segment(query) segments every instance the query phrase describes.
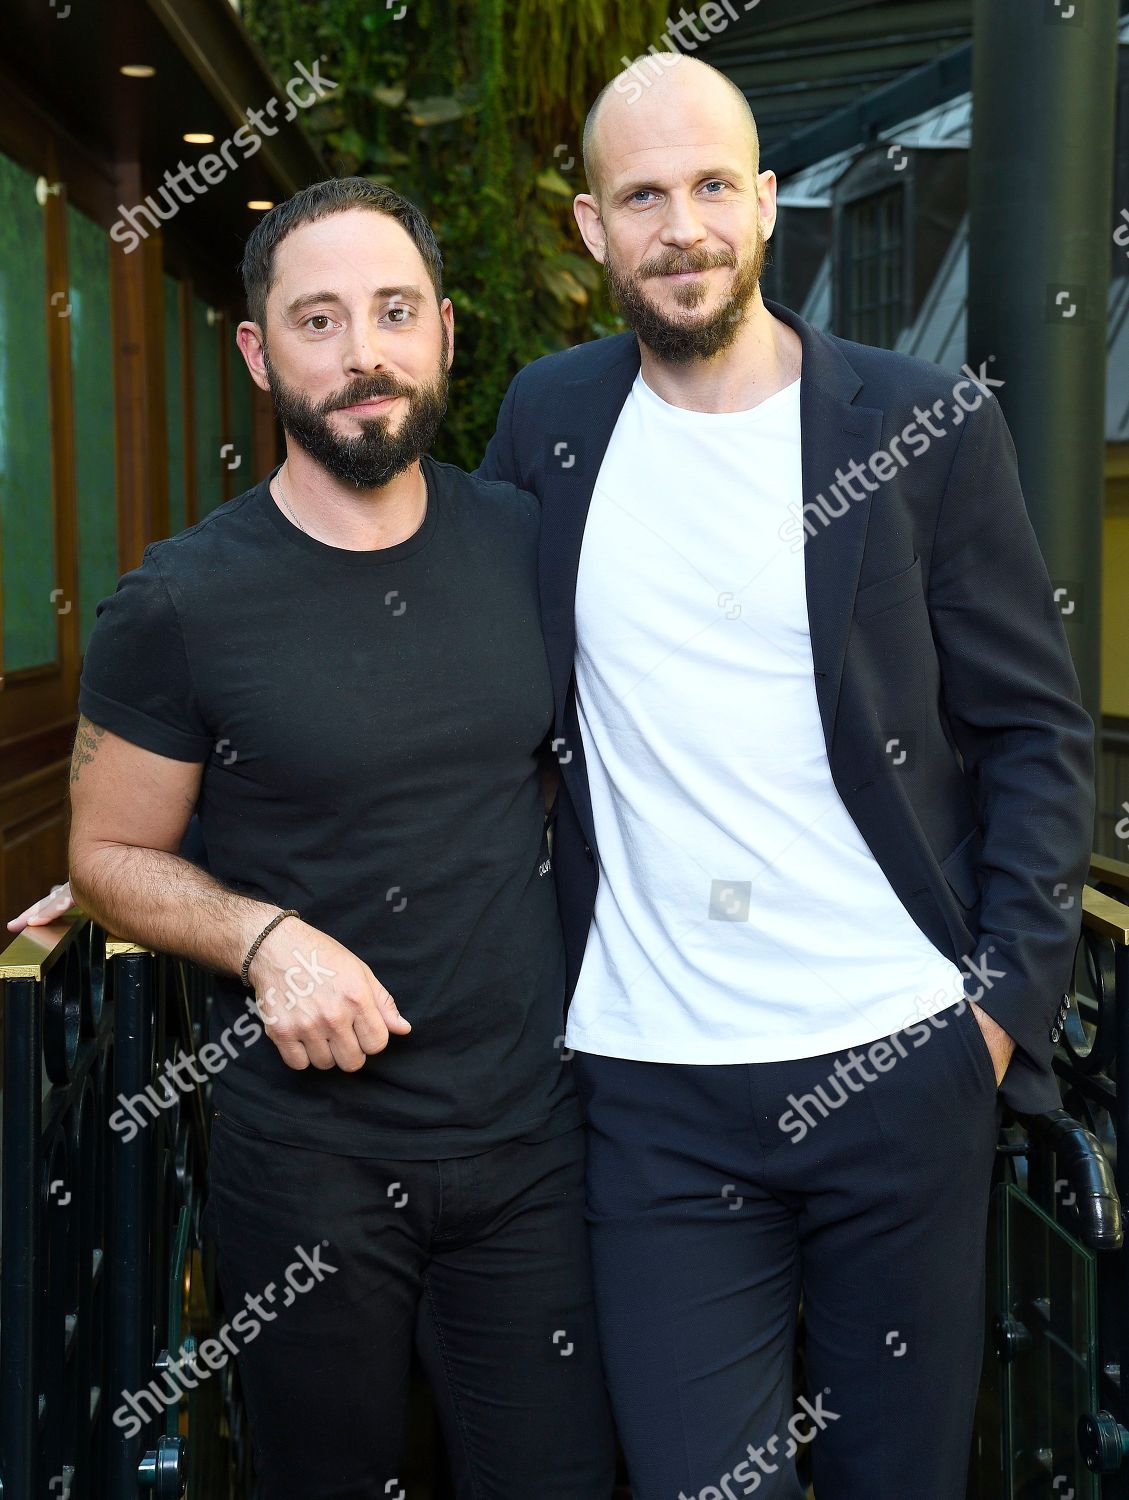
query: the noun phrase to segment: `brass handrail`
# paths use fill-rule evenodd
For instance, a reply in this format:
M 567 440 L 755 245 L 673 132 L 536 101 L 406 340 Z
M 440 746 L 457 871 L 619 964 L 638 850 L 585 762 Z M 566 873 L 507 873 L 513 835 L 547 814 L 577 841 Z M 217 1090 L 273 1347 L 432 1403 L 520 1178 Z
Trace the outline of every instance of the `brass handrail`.
M 1129 905 L 1087 885 L 1083 890 L 1083 925 L 1086 929 L 1119 945 L 1129 947 Z
M 1089 877 L 1091 881 L 1115 886 L 1129 893 L 1129 862 L 1095 853 L 1090 858 Z
M 73 907 L 55 922 L 40 927 L 28 927 L 15 936 L 0 956 L 0 980 L 27 979 L 41 980 L 65 954 L 89 920 L 77 907 Z
M 73 906 L 55 922 L 37 927 L 28 927 L 14 937 L 0 955 L 0 981 L 23 979 L 41 980 L 65 954 L 90 919 L 78 906 Z M 107 936 L 105 948 L 107 958 L 154 951 L 125 939 Z

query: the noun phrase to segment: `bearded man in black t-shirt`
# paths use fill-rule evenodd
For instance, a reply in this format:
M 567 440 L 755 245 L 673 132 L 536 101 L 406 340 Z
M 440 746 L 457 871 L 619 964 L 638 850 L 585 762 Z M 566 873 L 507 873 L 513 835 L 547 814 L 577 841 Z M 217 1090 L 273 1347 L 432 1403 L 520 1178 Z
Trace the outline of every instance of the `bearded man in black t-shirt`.
M 426 456 L 444 413 L 454 328 L 437 245 L 424 217 L 396 194 L 358 178 L 314 185 L 265 215 L 248 242 L 243 268 L 250 313 L 237 338 L 253 380 L 270 393 L 287 438 L 284 464 L 181 535 L 155 543 L 100 608 L 83 669 L 72 781 L 71 881 L 79 904 L 113 932 L 205 965 L 218 975 L 209 1037 L 225 1059 L 215 1078 L 207 1226 L 215 1238 L 225 1310 L 255 1304 L 262 1316 L 237 1350 L 264 1500 L 369 1500 L 400 1488 L 409 1364 L 415 1347 L 433 1386 L 459 1498 L 605 1500 L 612 1488 L 612 1438 L 591 1306 L 583 1216 L 582 1125 L 562 1051 L 563 959 L 538 772 L 553 706 L 537 608 L 537 500 L 508 484 L 482 482 Z M 178 853 L 194 808 L 206 851 L 206 870 Z M 296 1256 L 318 1269 L 269 1306 Z M 115 1422 L 137 1422 L 132 1406 L 113 1392 Z

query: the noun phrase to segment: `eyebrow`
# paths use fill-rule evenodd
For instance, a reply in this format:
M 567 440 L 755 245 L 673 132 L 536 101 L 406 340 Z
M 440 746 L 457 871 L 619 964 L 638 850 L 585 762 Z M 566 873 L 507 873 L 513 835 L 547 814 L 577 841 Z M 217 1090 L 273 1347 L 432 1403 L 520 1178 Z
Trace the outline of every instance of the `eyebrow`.
M 291 318 L 310 306 L 328 303 L 340 303 L 341 299 L 339 293 L 329 290 L 322 290 L 295 298 L 285 309 L 286 317 Z M 423 301 L 423 293 L 420 287 L 415 285 L 377 287 L 374 291 L 372 297 L 382 299 L 398 296 L 407 300 Z

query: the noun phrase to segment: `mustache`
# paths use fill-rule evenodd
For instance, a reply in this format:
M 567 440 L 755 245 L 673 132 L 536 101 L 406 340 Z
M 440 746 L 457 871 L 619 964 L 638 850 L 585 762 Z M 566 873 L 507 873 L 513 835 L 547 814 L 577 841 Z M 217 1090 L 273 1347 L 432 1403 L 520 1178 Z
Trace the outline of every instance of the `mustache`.
M 715 251 L 679 252 L 673 249 L 640 264 L 637 274 L 640 280 L 692 272 L 699 272 L 719 268 L 736 268 L 736 256 L 731 251 Z
M 318 415 L 325 416 L 333 411 L 377 399 L 397 396 L 412 397 L 415 393 L 415 387 L 407 387 L 389 375 L 374 374 L 357 380 L 340 392 L 322 401 L 316 408 Z

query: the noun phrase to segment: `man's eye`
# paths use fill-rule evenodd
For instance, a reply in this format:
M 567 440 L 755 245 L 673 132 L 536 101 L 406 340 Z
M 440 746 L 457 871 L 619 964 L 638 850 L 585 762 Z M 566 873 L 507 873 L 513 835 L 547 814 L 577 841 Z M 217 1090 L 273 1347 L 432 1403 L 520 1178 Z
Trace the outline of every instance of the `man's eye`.
M 631 197 L 631 201 L 638 202 L 652 196 L 651 190 L 641 189 L 632 193 Z
M 386 315 L 397 327 L 409 321 L 412 316 L 412 309 L 402 305 L 397 305 L 389 308 Z
M 320 314 L 312 315 L 305 321 L 307 326 L 312 327 L 312 331 L 318 332 L 325 331 L 330 324 L 331 320 L 328 315 Z M 314 327 L 316 323 L 324 326 Z
M 707 190 L 712 189 L 724 190 L 726 184 L 718 179 L 705 184 Z

